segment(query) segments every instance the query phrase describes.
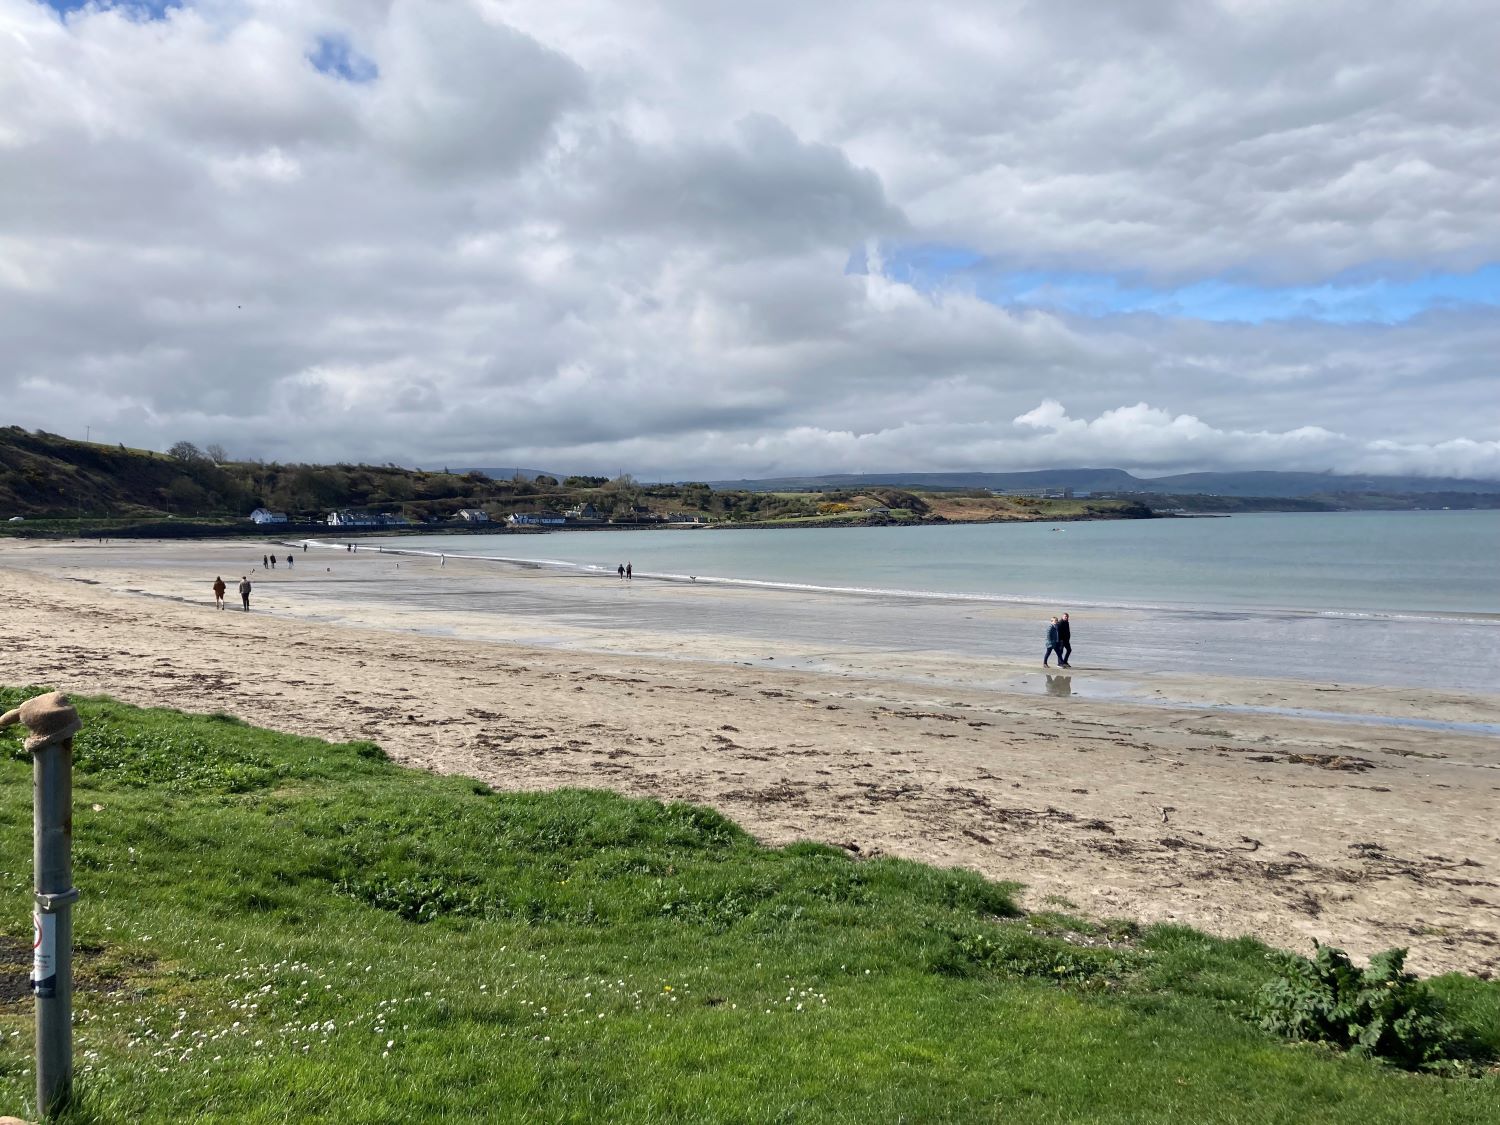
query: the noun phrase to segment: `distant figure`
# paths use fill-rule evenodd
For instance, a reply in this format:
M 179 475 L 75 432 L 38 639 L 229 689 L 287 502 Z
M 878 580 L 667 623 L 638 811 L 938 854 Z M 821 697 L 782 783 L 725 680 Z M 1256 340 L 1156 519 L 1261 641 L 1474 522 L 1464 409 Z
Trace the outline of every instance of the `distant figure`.
M 224 601 L 227 588 L 221 576 L 217 576 L 212 587 L 217 607 L 221 611 L 225 608 Z
M 620 564 L 617 569 L 618 575 L 621 580 L 625 579 L 626 572 L 624 564 Z
M 445 567 L 446 563 L 446 558 L 445 554 L 440 556 L 440 568 Z
M 346 544 L 346 551 L 352 553 L 353 549 L 353 544 Z
M 1061 663 L 1061 655 L 1059 649 L 1059 637 L 1058 618 L 1054 616 L 1050 620 L 1047 633 L 1046 649 L 1044 653 L 1043 667 L 1049 667 L 1048 661 L 1054 654 L 1058 655 L 1059 663 Z
M 294 562 L 294 556 L 290 554 L 286 557 L 286 563 L 289 569 L 293 566 Z
M 302 549 L 303 553 L 306 553 L 308 549 L 308 545 L 305 541 L 302 545 Z
M 627 580 L 633 579 L 633 567 L 631 563 L 627 562 L 625 569 L 625 576 Z
M 270 568 L 275 569 L 277 560 L 275 555 L 271 555 L 269 558 Z
M 1058 631 L 1058 654 L 1061 668 L 1071 668 L 1070 661 L 1071 652 L 1069 615 L 1065 612 L 1058 621 L 1057 625 Z
M 267 555 L 263 555 L 262 560 L 262 569 L 265 570 L 269 569 L 269 560 Z
M 246 613 L 249 609 L 250 597 L 252 590 L 252 585 L 247 576 L 243 576 L 237 590 L 242 598 L 243 608 Z

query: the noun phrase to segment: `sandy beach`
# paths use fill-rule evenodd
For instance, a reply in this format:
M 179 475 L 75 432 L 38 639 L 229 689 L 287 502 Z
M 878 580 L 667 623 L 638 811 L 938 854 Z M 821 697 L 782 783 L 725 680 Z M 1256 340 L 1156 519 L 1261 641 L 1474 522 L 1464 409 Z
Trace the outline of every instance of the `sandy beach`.
M 1307 951 L 1314 937 L 1366 955 L 1391 945 L 1409 946 L 1418 971 L 1500 972 L 1500 696 L 1419 689 L 1135 673 L 1092 667 L 1082 648 L 1070 679 L 1018 662 L 959 660 L 939 650 L 890 651 L 716 631 L 713 621 L 754 618 L 773 598 L 784 613 L 792 594 L 637 582 L 620 596 L 619 618 L 599 626 L 601 580 L 520 567 L 342 551 L 296 551 L 294 568 L 250 573 L 268 547 L 258 543 L 8 543 L 0 544 L 0 601 L 6 620 L 0 679 L 198 711 L 225 710 L 264 727 L 334 739 L 373 739 L 404 764 L 475 776 L 501 788 L 593 787 L 718 807 L 768 843 L 817 838 L 863 856 L 885 854 L 965 867 L 1025 884 L 1024 904 L 1102 917 L 1176 922 Z M 653 626 L 653 605 L 693 598 L 704 627 L 688 633 Z M 255 584 L 251 613 L 239 612 L 233 587 L 246 572 Z M 231 609 L 217 613 L 208 587 L 217 573 L 229 584 Z

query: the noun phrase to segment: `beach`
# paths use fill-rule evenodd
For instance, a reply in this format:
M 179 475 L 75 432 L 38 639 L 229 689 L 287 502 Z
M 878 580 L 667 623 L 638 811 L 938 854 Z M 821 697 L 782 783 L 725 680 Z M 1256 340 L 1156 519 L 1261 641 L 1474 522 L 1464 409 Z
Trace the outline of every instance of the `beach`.
M 890 855 L 968 868 L 1025 884 L 1024 904 L 1090 916 L 1179 923 L 1307 951 L 1315 937 L 1363 954 L 1406 945 L 1418 971 L 1500 972 L 1500 697 L 1480 690 L 1136 670 L 1101 661 L 1080 629 L 1072 677 L 1043 675 L 1038 651 L 953 652 L 929 640 L 905 646 L 867 643 L 899 628 L 905 608 L 835 595 L 585 575 L 538 567 L 384 553 L 368 539 L 358 552 L 280 547 L 276 572 L 250 571 L 271 546 L 252 543 L 0 543 L 0 602 L 7 620 L 0 679 L 201 712 L 226 711 L 263 727 L 338 740 L 372 739 L 403 764 L 473 776 L 501 789 L 585 787 L 714 806 L 769 843 L 819 839 L 861 856 Z M 930 610 L 997 627 L 1035 617 L 1032 606 L 955 606 Z M 217 573 L 229 584 L 231 609 L 215 611 L 209 587 Z M 243 573 L 255 583 L 251 613 L 240 612 L 234 589 Z M 747 622 L 813 620 L 813 630 L 753 628 Z

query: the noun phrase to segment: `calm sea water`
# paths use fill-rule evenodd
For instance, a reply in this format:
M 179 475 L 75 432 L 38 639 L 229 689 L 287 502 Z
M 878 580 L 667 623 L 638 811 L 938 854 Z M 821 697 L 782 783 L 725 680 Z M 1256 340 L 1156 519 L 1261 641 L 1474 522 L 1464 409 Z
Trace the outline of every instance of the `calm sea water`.
M 535 536 L 473 535 L 402 538 L 401 547 L 562 563 L 610 571 L 629 560 L 638 573 L 725 579 L 799 587 L 1003 599 L 1052 604 L 1213 610 L 1290 609 L 1356 614 L 1500 616 L 1500 511 L 1251 514 L 1232 518 L 850 529 L 582 531 Z
M 948 654 L 980 661 L 1040 662 L 1047 616 L 1065 609 L 1073 614 L 1076 664 L 1091 671 L 1070 690 L 1106 692 L 1108 675 L 1159 672 L 1428 687 L 1468 693 L 1500 693 L 1500 512 L 1255 514 L 1230 518 L 900 528 L 563 532 L 543 535 L 461 535 L 385 539 L 386 547 L 521 561 L 599 575 L 598 584 L 535 585 L 525 593 L 491 591 L 482 584 L 409 594 L 445 609 L 563 622 L 603 635 L 700 635 L 714 638 L 727 659 L 761 659 L 767 643 L 790 642 L 804 651 Z M 681 585 L 696 577 L 699 595 L 721 582 L 783 592 L 756 602 L 680 596 Z M 627 560 L 644 582 L 619 583 L 612 573 Z

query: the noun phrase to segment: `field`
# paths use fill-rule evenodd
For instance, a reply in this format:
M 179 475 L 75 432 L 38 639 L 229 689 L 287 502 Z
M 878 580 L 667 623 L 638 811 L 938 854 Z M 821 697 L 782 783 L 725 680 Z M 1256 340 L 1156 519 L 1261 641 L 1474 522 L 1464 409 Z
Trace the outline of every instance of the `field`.
M 912 1121 L 1475 1122 L 1500 1116 L 1500 1078 L 1417 1075 L 1273 1037 L 1248 1018 L 1253 997 L 1275 969 L 1258 942 L 1215 940 L 1185 929 L 1094 926 L 1052 915 L 1021 915 L 1004 884 L 888 858 L 860 861 L 822 844 L 765 849 L 716 812 L 586 791 L 500 795 L 473 781 L 398 768 L 370 743 L 336 745 L 256 730 L 227 715 L 191 716 L 87 700 L 75 758 L 75 848 L 79 984 L 76 1038 L 79 1097 L 67 1121 Z M 0 1110 L 30 1113 L 30 1001 L 26 995 L 31 770 L 17 739 L 7 736 L 0 823 L 10 904 L 0 1022 Z M 1433 983 L 1485 1054 L 1500 1048 L 1500 985 L 1451 975 Z M 5 707 L 36 690 L 2 690 Z

